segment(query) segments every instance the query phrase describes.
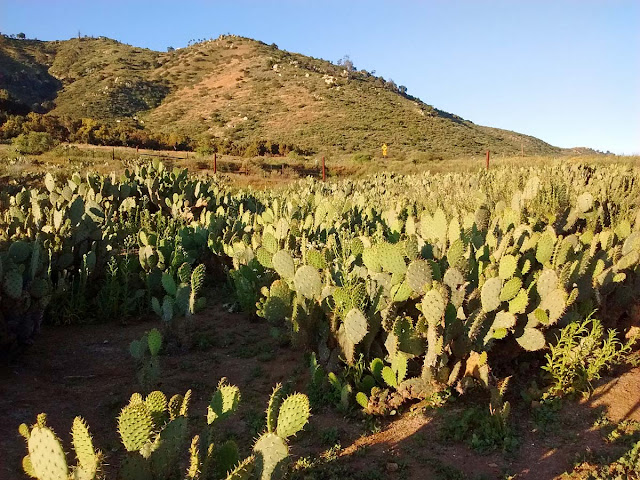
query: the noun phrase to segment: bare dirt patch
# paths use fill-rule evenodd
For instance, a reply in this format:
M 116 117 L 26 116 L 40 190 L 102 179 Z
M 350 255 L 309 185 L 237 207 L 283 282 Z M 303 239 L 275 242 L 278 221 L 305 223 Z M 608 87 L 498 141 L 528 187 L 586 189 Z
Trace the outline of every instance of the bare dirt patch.
M 569 402 L 544 428 L 533 421 L 529 409 L 522 405 L 516 406 L 512 415 L 520 447 L 510 453 L 497 452 L 481 455 L 466 445 L 442 440 L 440 432 L 446 416 L 461 414 L 467 401 L 457 401 L 438 412 L 410 413 L 387 419 L 365 419 L 358 414 L 344 415 L 331 408 L 315 408 L 309 426 L 293 441 L 292 454 L 294 462 L 304 458 L 294 469 L 293 479 L 355 479 L 376 478 L 403 479 L 476 479 L 481 478 L 554 479 L 571 470 L 576 459 L 588 452 L 605 455 L 612 450 L 594 421 L 606 411 L 612 421 L 638 418 L 640 368 L 634 368 L 618 378 L 607 379 L 586 403 Z M 112 478 L 122 450 L 116 432 L 116 416 L 131 394 L 139 390 L 128 348 L 130 342 L 159 324 L 155 318 L 150 317 L 127 325 L 120 324 L 47 327 L 34 346 L 9 367 L 0 369 L 0 479 L 23 479 L 19 463 L 27 450 L 16 429 L 21 422 L 33 423 L 38 412 L 48 412 L 50 423 L 67 446 L 70 441 L 69 431 L 74 416 L 81 415 L 87 420 L 98 446 L 108 458 L 107 478 Z M 238 440 L 242 454 L 248 454 L 252 440 L 261 431 L 264 411 L 273 384 L 287 381 L 292 389 L 306 391 L 308 376 L 303 354 L 271 337 L 266 322 L 226 311 L 221 305 L 214 305 L 193 320 L 192 345 L 187 349 L 172 349 L 161 356 L 162 376 L 159 388 L 168 394 L 181 393 L 193 388 L 192 423 L 196 431 L 203 425 L 206 406 L 220 378 L 224 376 L 241 388 L 242 400 L 236 421 L 224 425 Z

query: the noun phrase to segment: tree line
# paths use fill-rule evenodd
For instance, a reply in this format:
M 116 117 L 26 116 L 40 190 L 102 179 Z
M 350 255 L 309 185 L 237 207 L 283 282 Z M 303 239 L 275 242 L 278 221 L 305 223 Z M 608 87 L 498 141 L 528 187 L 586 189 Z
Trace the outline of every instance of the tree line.
M 230 139 L 216 137 L 206 134 L 202 134 L 195 138 L 178 132 L 150 132 L 132 121 L 106 122 L 89 118 L 76 119 L 64 116 L 45 115 L 32 112 L 25 115 L 13 115 L 0 112 L 0 142 L 12 143 L 20 153 L 31 154 L 43 153 L 61 143 L 75 143 L 108 146 L 136 147 L 155 150 L 197 151 L 204 155 L 216 153 L 220 154 L 240 156 L 267 156 L 286 155 L 292 152 L 304 155 L 312 153 L 288 143 L 261 139 L 248 141 L 243 143 L 235 142 Z

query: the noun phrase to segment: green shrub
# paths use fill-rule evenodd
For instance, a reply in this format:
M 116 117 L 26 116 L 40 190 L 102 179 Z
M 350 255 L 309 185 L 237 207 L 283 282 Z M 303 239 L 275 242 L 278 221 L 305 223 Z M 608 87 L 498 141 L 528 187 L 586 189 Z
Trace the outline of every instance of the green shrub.
M 291 151 L 286 155 L 289 159 L 293 160 L 298 161 L 304 161 L 305 159 L 304 157 L 295 151 Z
M 21 134 L 13 140 L 13 144 L 17 151 L 22 154 L 30 154 L 39 155 L 52 149 L 56 144 L 56 142 L 50 134 L 46 132 L 30 132 L 26 134 Z
M 443 160 L 442 156 L 433 153 L 416 151 L 417 152 L 412 152 L 408 155 L 408 159 L 411 163 L 416 164 L 426 163 L 435 161 L 439 161 Z
M 555 345 L 550 346 L 550 353 L 546 354 L 547 364 L 541 368 L 548 373 L 552 380 L 552 385 L 546 394 L 551 396 L 577 393 L 588 394 L 593 390 L 593 382 L 599 379 L 602 372 L 624 362 L 626 356 L 637 339 L 633 338 L 623 345 L 617 338 L 617 332 L 611 328 L 605 336 L 604 328 L 599 320 L 589 317 L 582 322 L 571 323 L 562 329 Z
M 465 442 L 474 449 L 483 453 L 499 449 L 503 451 L 512 451 L 518 446 L 518 441 L 509 421 L 510 409 L 510 403 L 503 400 L 504 390 L 508 382 L 504 382 L 502 389 L 492 388 L 492 399 L 488 408 L 479 405 L 475 405 L 465 410 L 462 414 L 456 413 L 447 417 L 440 433 L 445 440 L 452 440 L 458 442 Z
M 359 163 L 361 163 L 368 162 L 372 160 L 372 156 L 370 153 L 364 152 L 360 152 L 355 154 L 352 156 L 352 161 Z

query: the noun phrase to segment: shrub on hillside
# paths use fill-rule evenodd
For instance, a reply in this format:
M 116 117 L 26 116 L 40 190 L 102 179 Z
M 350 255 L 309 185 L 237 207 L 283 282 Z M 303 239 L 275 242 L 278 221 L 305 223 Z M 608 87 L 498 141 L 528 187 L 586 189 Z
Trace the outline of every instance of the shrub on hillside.
M 372 161 L 372 156 L 370 153 L 366 152 L 357 152 L 359 153 L 355 153 L 352 157 L 352 161 L 360 163 Z
M 26 134 L 21 134 L 13 140 L 13 144 L 17 151 L 22 154 L 34 154 L 36 155 L 41 154 L 50 150 L 56 145 L 56 142 L 52 136 L 52 135 L 46 132 L 30 132 Z

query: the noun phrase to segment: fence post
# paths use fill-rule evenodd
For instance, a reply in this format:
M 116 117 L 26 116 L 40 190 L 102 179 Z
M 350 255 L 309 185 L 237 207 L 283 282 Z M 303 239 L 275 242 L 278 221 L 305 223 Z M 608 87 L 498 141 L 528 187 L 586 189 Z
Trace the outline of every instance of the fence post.
M 217 155 L 218 154 L 214 153 L 213 166 L 213 170 L 215 175 L 217 172 Z
M 490 158 L 490 152 L 488 149 L 486 152 L 486 168 L 487 172 L 489 170 Z
M 115 148 L 113 148 L 112 151 L 112 161 L 115 161 Z
M 326 181 L 326 173 L 325 162 L 325 158 L 323 155 L 322 160 L 322 178 L 323 182 Z

